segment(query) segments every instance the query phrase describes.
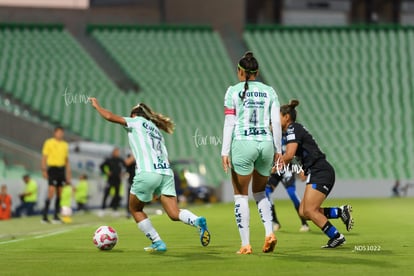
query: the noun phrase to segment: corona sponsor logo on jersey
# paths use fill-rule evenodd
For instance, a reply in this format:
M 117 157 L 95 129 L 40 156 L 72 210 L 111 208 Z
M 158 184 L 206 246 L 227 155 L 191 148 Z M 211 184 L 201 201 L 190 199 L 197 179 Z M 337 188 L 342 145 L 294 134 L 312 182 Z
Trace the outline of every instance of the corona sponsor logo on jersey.
M 267 98 L 267 93 L 265 92 L 246 92 L 245 97 L 256 97 Z M 239 93 L 239 97 L 242 97 L 243 91 L 240 91 Z
M 147 122 L 143 122 L 143 127 L 149 131 L 154 132 L 159 136 L 161 136 L 161 134 L 157 128 L 148 124 Z

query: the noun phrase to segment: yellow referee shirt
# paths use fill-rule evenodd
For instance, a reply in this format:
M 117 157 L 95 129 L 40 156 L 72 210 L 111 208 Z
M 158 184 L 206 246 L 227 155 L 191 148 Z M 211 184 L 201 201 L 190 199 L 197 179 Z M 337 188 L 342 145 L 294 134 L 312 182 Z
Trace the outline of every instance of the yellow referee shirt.
M 54 138 L 48 138 L 43 145 L 42 154 L 47 157 L 47 161 L 46 162 L 48 167 L 62 167 L 66 165 L 66 160 L 68 157 L 68 144 L 67 142 L 62 140 L 60 141 Z

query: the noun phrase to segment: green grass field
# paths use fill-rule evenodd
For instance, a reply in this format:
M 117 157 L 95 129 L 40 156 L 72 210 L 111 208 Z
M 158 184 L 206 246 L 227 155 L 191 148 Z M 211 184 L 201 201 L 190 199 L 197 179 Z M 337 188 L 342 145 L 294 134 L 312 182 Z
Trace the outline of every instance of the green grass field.
M 152 221 L 167 245 L 168 251 L 162 254 L 143 252 L 143 247 L 148 246 L 149 242 L 137 228 L 134 222 L 123 217 L 119 218 L 106 217 L 99 218 L 93 214 L 74 216 L 74 222 L 69 225 L 48 225 L 40 224 L 40 217 L 35 217 L 0 221 L 0 275 L 155 275 L 159 274 L 180 275 L 350 275 L 412 275 L 414 256 L 414 218 L 413 214 L 414 198 L 391 198 L 387 199 L 344 199 L 327 200 L 325 206 L 334 206 L 346 202 L 352 204 L 354 210 L 355 228 L 347 233 L 341 220 L 332 220 L 339 230 L 346 235 L 347 242 L 344 246 L 334 249 L 320 249 L 328 240 L 312 223 L 310 233 L 302 233 L 298 231 L 300 224 L 290 200 L 276 201 L 278 214 L 283 227 L 277 233 L 278 243 L 274 253 L 266 254 L 261 252 L 264 236 L 264 231 L 255 206 L 251 201 L 251 242 L 253 249 L 253 255 L 235 255 L 240 245 L 239 235 L 235 225 L 232 204 L 217 204 L 209 206 L 195 206 L 190 209 L 197 214 L 206 216 L 212 237 L 210 245 L 204 248 L 200 244 L 196 229 L 177 222 L 170 221 L 166 215 L 151 215 Z M 111 225 L 118 231 L 119 241 L 113 251 L 100 251 L 92 244 L 92 236 L 96 228 L 101 225 Z

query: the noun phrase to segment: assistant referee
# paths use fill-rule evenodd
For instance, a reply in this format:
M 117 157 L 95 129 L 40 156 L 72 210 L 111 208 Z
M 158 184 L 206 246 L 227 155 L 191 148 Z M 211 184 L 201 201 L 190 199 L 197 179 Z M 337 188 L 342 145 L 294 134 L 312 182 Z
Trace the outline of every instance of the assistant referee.
M 62 188 L 64 183 L 70 183 L 71 179 L 71 168 L 68 160 L 69 152 L 68 143 L 64 139 L 64 131 L 62 127 L 59 126 L 55 128 L 53 137 L 46 140 L 43 146 L 42 153 L 42 163 L 41 165 L 43 177 L 48 180 L 48 193 L 43 211 L 43 216 L 42 223 L 50 223 L 48 216 L 50 202 L 55 195 L 55 206 L 53 223 L 62 223 L 58 215 L 60 210 L 60 199 Z

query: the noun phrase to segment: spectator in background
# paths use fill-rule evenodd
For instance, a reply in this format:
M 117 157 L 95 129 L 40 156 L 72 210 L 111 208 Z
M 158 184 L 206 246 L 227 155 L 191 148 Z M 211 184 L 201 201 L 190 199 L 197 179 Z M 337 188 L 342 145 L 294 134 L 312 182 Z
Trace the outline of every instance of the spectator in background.
M 80 179 L 78 184 L 75 189 L 75 198 L 77 205 L 77 211 L 87 211 L 88 193 L 89 189 L 88 176 L 84 174 L 80 176 Z
M 392 196 L 395 197 L 400 197 L 400 183 L 399 179 L 397 179 L 392 189 Z
M 185 178 L 184 175 L 185 170 L 175 171 L 177 170 L 173 171 L 174 175 L 175 189 L 176 189 L 177 197 L 178 202 L 180 207 L 183 207 L 187 205 L 187 202 L 186 191 L 185 187 L 187 187 L 187 183 Z
M 125 160 L 126 170 L 128 174 L 128 180 L 127 195 L 128 195 L 131 189 L 132 183 L 133 185 L 133 180 L 135 176 L 136 163 L 135 159 L 132 154 L 128 154 L 126 159 Z M 131 216 L 129 210 L 129 196 L 128 196 L 127 197 L 127 202 L 126 206 L 127 218 L 128 218 Z
M 8 194 L 7 187 L 4 183 L 1 187 L 0 194 L 0 220 L 6 220 L 11 218 L 11 210 L 12 200 L 10 195 Z
M 31 179 L 32 178 L 28 175 L 24 175 L 23 180 L 26 186 L 23 193 L 22 192 L 19 196 L 21 200 L 21 204 L 16 208 L 15 215 L 16 217 L 20 217 L 23 210 L 26 210 L 26 215 L 30 216 L 34 215 L 34 206 L 36 205 L 38 196 L 38 186 L 35 180 Z
M 43 146 L 42 153 L 42 161 L 41 165 L 43 177 L 48 180 L 48 192 L 43 213 L 42 223 L 50 223 L 48 216 L 50 202 L 54 196 L 55 198 L 55 206 L 53 223 L 62 223 L 58 215 L 60 211 L 60 199 L 63 183 L 70 183 L 71 179 L 71 168 L 68 160 L 69 154 L 69 150 L 68 143 L 64 139 L 64 131 L 62 127 L 56 127 L 54 131 L 54 136 L 46 140 Z
M 114 148 L 111 157 L 106 159 L 100 166 L 101 171 L 107 176 L 107 183 L 104 190 L 104 194 L 102 202 L 102 212 L 98 215 L 102 216 L 104 215 L 104 211 L 106 207 L 106 202 L 108 197 L 110 193 L 110 189 L 113 187 L 115 192 L 114 196 L 111 202 L 111 206 L 114 212 L 116 212 L 119 206 L 120 198 L 120 191 L 122 170 L 125 166 L 124 160 L 120 158 L 120 152 L 119 148 Z
M 62 189 L 61 195 L 61 199 L 60 203 L 62 220 L 65 223 L 71 223 L 72 221 L 72 217 L 71 219 L 72 213 L 72 206 L 73 188 L 72 186 L 68 181 Z

